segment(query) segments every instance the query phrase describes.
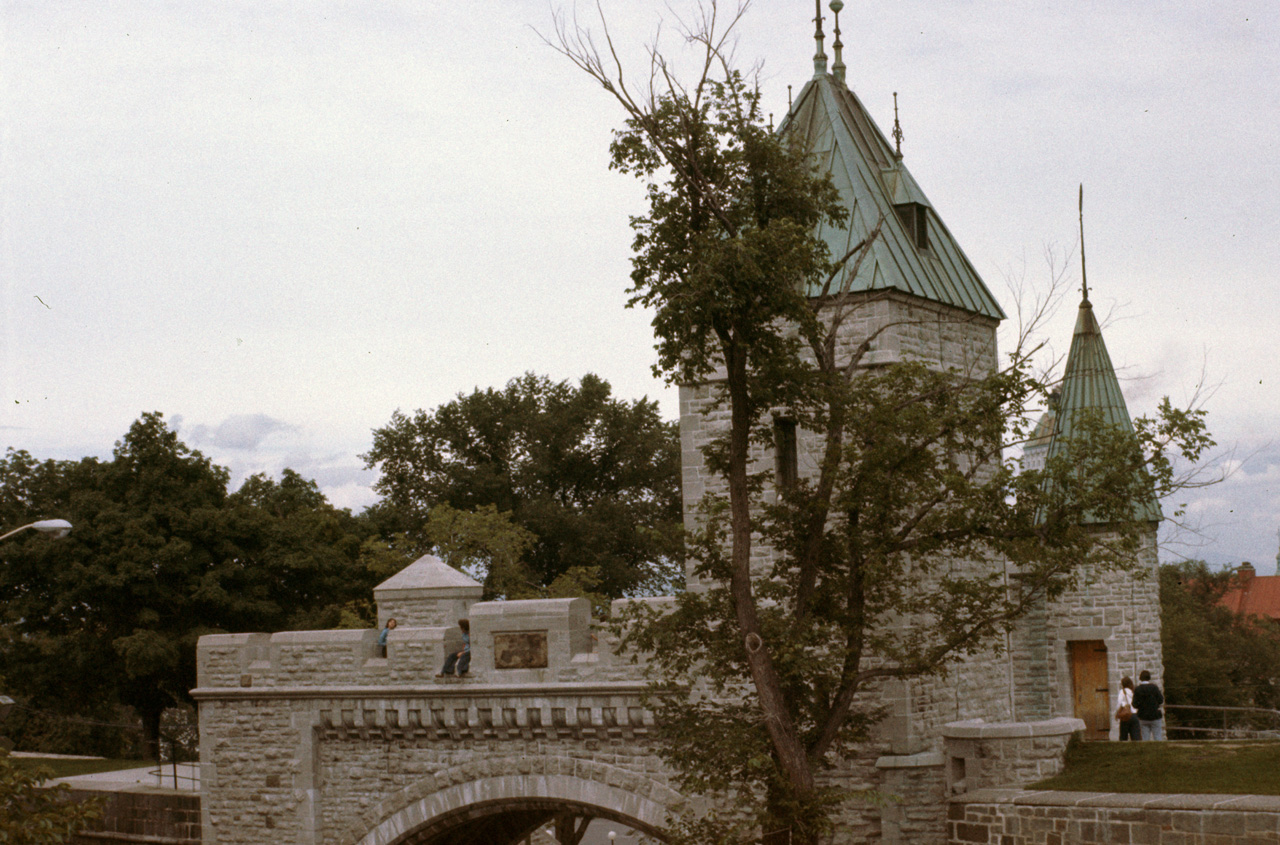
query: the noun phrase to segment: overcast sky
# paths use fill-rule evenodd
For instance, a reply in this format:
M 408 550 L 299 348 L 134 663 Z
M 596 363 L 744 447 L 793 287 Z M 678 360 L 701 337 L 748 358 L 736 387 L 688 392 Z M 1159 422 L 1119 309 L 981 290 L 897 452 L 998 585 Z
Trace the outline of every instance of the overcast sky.
M 142 411 L 161 410 L 187 441 L 242 477 L 289 466 L 318 481 L 333 502 L 357 510 L 375 500 L 359 456 L 396 409 L 432 408 L 476 387 L 499 386 L 526 370 L 566 380 L 597 372 L 624 398 L 657 397 L 667 418 L 677 417 L 675 392 L 651 378 L 652 338 L 646 313 L 625 310 L 630 239 L 626 216 L 641 209 L 640 184 L 607 169 L 608 141 L 622 114 L 608 96 L 538 39 L 552 19 L 544 0 L 369 2 L 1 2 L 0 142 L 0 442 L 46 459 L 106 455 Z M 1015 311 L 1006 276 L 1044 285 L 1046 245 L 1076 255 L 1076 188 L 1084 182 L 1090 291 L 1134 416 L 1151 411 L 1162 394 L 1184 404 L 1201 389 L 1215 437 L 1236 456 L 1227 482 L 1183 497 L 1200 534 L 1170 535 L 1162 559 L 1252 560 L 1264 574 L 1274 571 L 1280 515 L 1280 377 L 1277 370 L 1280 252 L 1280 5 L 1271 0 L 1160 2 L 853 2 L 840 16 L 850 85 L 886 131 L 899 93 L 905 162 L 1006 310 Z M 759 0 L 741 24 L 740 62 L 762 60 L 765 101 L 779 119 L 813 71 L 812 7 L 806 2 Z M 636 48 L 651 39 L 665 6 L 651 0 L 603 0 L 618 43 Z M 1049 330 L 1056 348 L 1066 351 L 1077 301 L 1070 298 Z

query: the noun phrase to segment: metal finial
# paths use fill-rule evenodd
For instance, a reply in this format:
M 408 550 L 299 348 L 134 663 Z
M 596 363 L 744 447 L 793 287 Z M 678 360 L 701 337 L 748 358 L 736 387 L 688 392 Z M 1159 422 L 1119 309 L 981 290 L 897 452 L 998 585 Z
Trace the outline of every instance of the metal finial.
M 769 129 L 771 133 L 774 131 L 774 116 L 771 111 L 769 114 Z
M 822 27 L 821 0 L 815 0 L 815 38 L 817 49 L 814 58 L 815 76 L 825 75 L 827 71 L 827 57 L 824 50 L 824 35 Z
M 788 107 L 789 113 L 792 108 L 792 85 L 787 85 L 788 93 Z
M 893 92 L 895 116 L 894 127 L 892 131 L 892 136 L 895 141 L 895 158 L 902 159 L 901 144 L 903 137 L 903 133 L 900 125 L 898 111 L 897 92 Z
M 1080 232 L 1081 259 L 1082 279 L 1082 294 L 1083 300 L 1082 305 L 1089 305 L 1086 270 L 1085 265 L 1085 250 L 1083 220 L 1083 186 L 1081 182 L 1079 189 L 1079 210 Z
M 831 0 L 829 7 L 834 12 L 834 39 L 833 43 L 834 63 L 832 67 L 834 77 L 840 82 L 844 83 L 846 67 L 842 59 L 842 49 L 843 45 L 840 39 L 838 16 L 844 5 L 843 0 Z

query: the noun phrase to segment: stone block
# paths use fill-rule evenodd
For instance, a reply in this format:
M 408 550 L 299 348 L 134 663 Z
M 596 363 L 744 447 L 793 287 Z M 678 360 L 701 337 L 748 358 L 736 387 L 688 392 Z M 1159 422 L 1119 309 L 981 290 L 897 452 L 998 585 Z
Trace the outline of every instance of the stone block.
M 505 682 L 522 683 L 545 682 L 555 679 L 561 671 L 570 668 L 575 656 L 591 652 L 593 647 L 590 602 L 582 598 L 477 603 L 471 609 L 472 664 L 485 674 Z M 495 634 L 545 636 L 547 666 L 542 668 L 496 668 L 494 656 Z

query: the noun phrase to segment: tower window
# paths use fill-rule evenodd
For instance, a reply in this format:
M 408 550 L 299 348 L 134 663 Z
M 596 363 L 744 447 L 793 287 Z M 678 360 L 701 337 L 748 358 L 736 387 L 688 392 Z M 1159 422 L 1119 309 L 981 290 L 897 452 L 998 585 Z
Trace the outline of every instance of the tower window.
M 928 225 L 928 207 L 919 203 L 902 203 L 894 206 L 899 217 L 917 249 L 923 250 L 929 248 Z
M 798 463 L 797 428 L 795 420 L 784 417 L 774 417 L 775 475 L 777 487 L 781 491 L 793 490 L 798 480 Z

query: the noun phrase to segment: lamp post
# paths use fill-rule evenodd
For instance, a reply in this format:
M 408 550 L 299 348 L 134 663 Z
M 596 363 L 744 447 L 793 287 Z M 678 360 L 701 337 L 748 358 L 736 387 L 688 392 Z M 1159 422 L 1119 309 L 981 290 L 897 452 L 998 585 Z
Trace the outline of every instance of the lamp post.
M 0 536 L 1 541 L 28 529 L 32 529 L 50 536 L 55 539 L 65 537 L 72 528 L 71 523 L 64 519 L 49 519 L 31 523 L 12 530 Z

